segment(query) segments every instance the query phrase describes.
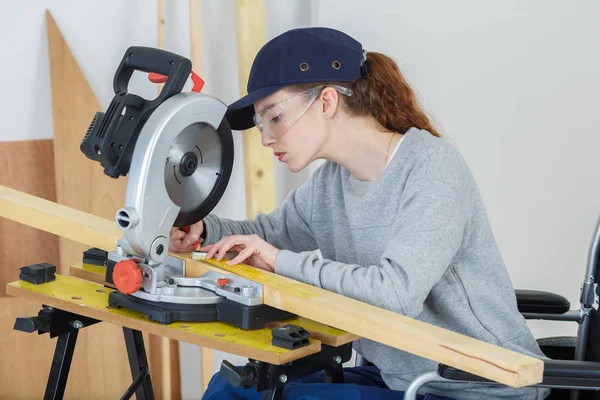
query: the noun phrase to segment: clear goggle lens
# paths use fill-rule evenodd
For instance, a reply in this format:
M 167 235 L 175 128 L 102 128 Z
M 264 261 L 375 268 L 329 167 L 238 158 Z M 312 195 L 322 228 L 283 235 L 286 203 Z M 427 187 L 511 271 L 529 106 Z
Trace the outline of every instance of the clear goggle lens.
M 326 86 L 318 86 L 299 93 L 272 105 L 265 109 L 258 112 L 254 115 L 253 120 L 256 126 L 261 133 L 274 139 L 278 139 L 290 129 L 308 109 L 317 98 L 320 92 Z M 347 96 L 352 96 L 352 90 L 344 87 L 335 85 L 334 88 L 339 92 Z

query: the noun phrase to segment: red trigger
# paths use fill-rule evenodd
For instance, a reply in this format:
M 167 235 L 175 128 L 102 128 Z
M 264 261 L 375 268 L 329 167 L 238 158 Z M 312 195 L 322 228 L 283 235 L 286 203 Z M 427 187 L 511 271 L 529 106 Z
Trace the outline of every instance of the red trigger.
M 152 72 L 151 71 L 148 75 L 148 78 L 151 82 L 156 83 L 164 83 L 168 80 L 167 76 Z
M 191 78 L 193 83 L 192 92 L 201 92 L 204 85 L 204 80 L 198 76 L 195 72 L 191 71 Z M 168 77 L 164 75 L 153 72 L 151 72 L 147 75 L 149 80 L 154 83 L 164 83 L 167 81 Z
M 193 84 L 193 88 L 190 90 L 193 92 L 201 92 L 202 89 L 204 85 L 204 81 L 193 71 L 191 71 L 191 77 Z

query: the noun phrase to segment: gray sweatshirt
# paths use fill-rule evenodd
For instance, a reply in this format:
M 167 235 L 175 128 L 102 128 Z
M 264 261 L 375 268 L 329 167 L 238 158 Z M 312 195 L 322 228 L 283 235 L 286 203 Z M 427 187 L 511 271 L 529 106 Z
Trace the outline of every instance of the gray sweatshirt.
M 235 234 L 256 234 L 281 250 L 274 265 L 276 273 L 438 326 L 535 357 L 544 358 L 526 322 L 518 311 L 513 287 L 495 240 L 474 179 L 465 161 L 451 144 L 424 131 L 412 128 L 408 131 L 396 153 L 378 180 L 369 182 L 359 181 L 340 165 L 328 161 L 302 186 L 290 192 L 285 202 L 271 213 L 258 215 L 254 220 L 234 221 L 210 215 L 204 220 L 207 233 L 206 244 L 214 243 L 223 236 Z M 416 375 L 437 369 L 436 362 L 366 339 L 360 339 L 354 343 L 354 349 L 379 368 L 386 383 L 391 389 L 404 390 Z M 549 394 L 549 389 L 524 388 L 516 389 L 495 385 L 431 384 L 426 391 L 457 399 L 543 399 Z

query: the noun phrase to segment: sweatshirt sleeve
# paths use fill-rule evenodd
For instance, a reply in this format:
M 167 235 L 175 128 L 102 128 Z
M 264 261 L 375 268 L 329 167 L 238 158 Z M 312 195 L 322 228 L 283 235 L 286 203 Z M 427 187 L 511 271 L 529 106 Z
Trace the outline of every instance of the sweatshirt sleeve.
M 307 252 L 295 253 L 288 251 L 281 251 L 276 259 L 275 272 L 282 275 L 383 308 L 414 318 L 421 313 L 424 301 L 433 287 L 446 271 L 460 246 L 466 224 L 467 217 L 465 196 L 446 183 L 438 180 L 422 179 L 406 187 L 401 199 L 397 218 L 393 227 L 393 235 L 376 265 L 365 265 L 347 264 L 330 260 L 319 259 L 316 255 Z
M 299 187 L 291 191 L 281 205 L 268 214 L 260 213 L 254 220 L 250 219 L 238 221 L 219 217 L 213 214 L 209 215 L 204 219 L 206 238 L 203 244 L 214 244 L 224 236 L 237 235 L 248 235 L 255 234 L 272 245 L 279 249 L 285 249 L 293 251 L 311 251 L 317 249 L 317 244 L 309 224 L 312 207 L 312 192 L 314 175 Z

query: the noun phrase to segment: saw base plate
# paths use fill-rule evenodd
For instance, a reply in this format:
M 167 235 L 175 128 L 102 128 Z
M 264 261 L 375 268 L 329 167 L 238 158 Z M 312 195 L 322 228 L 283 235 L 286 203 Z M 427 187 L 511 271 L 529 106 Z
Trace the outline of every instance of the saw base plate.
M 115 308 L 126 308 L 146 315 L 148 319 L 163 324 L 170 324 L 174 322 L 223 322 L 246 330 L 263 329 L 267 323 L 288 319 L 296 317 L 296 315 L 263 304 L 249 306 L 224 298 L 216 304 L 186 304 L 159 302 L 151 301 L 118 292 L 111 292 L 108 299 L 109 306 Z

